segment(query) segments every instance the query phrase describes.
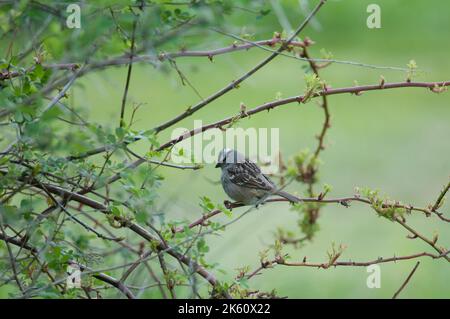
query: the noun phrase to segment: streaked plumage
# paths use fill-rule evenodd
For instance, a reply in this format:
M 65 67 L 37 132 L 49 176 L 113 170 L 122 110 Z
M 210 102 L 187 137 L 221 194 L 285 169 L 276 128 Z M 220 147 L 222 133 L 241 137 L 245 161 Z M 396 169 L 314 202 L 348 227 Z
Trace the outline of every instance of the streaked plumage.
M 283 197 L 292 202 L 299 202 L 298 198 L 283 191 L 277 189 L 274 183 L 267 176 L 263 174 L 258 166 L 246 158 L 240 153 L 231 149 L 225 149 L 220 152 L 216 167 L 221 167 L 222 171 L 221 180 L 223 188 L 229 197 L 234 200 L 247 205 L 252 205 L 256 204 L 263 198 L 267 196 L 276 195 Z

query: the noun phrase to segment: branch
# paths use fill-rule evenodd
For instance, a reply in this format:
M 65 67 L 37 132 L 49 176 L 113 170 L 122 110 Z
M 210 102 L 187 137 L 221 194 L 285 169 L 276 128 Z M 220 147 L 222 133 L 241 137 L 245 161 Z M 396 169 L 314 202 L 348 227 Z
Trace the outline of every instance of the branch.
M 129 298 L 131 299 L 135 299 L 135 297 L 131 291 L 126 286 L 116 279 L 110 276 L 103 273 L 97 273 L 92 276 L 102 281 L 111 285 L 116 288 Z M 12 237 L 7 236 L 4 232 L 0 232 L 0 239 L 6 242 L 27 250 L 34 256 L 37 256 L 39 253 L 37 249 L 29 245 L 24 239 L 20 238 L 20 239 Z M 91 270 L 88 267 L 77 262 L 73 261 L 69 261 L 69 263 L 75 264 L 79 266 L 80 270 L 84 271 L 85 270 Z
M 449 190 L 450 188 L 450 182 L 449 182 L 444 189 L 443 189 L 438 197 L 438 198 L 435 203 L 431 209 L 431 211 L 436 212 L 436 211 L 440 206 L 444 198 L 444 197 Z M 450 221 L 449 219 L 448 221 Z
M 319 10 L 322 7 L 326 0 L 321 0 L 314 9 L 308 16 L 291 36 L 284 42 L 282 46 L 261 62 L 252 69 L 217 92 L 204 100 L 193 106 L 189 108 L 184 112 L 172 119 L 154 128 L 154 131 L 157 133 L 171 126 L 188 117 L 210 103 L 223 95 L 239 86 L 240 82 L 241 83 L 251 76 L 275 58 L 288 47 L 288 46 L 294 39 L 307 25 L 312 18 Z
M 217 209 L 203 215 L 201 218 L 193 222 L 188 225 L 188 228 L 193 228 L 199 225 L 204 225 L 204 224 L 206 221 L 214 216 L 219 214 L 223 212 L 222 211 L 218 209 Z M 184 227 L 180 227 L 176 228 L 173 228 L 172 231 L 173 234 L 184 231 Z
M 161 53 L 157 56 L 151 55 L 136 55 L 128 53 L 106 59 L 93 62 L 88 67 L 89 71 L 101 69 L 111 66 L 118 66 L 143 62 L 155 63 L 157 60 L 162 61 L 185 57 L 207 57 L 211 59 L 214 56 L 237 51 L 247 50 L 254 47 L 263 46 L 267 46 L 271 47 L 280 43 L 284 46 L 285 40 L 278 38 L 272 38 L 274 39 L 262 40 L 238 45 L 234 44 L 226 47 L 216 49 L 196 51 L 194 50 L 183 50 L 176 52 L 165 52 Z M 74 71 L 80 68 L 80 62 L 70 62 L 68 63 L 54 63 L 42 64 L 43 69 L 63 70 Z M 10 79 L 21 76 L 32 71 L 36 68 L 32 66 L 23 71 L 12 71 L 4 70 L 0 72 L 0 80 Z M 298 47 L 303 47 L 305 44 L 301 41 L 293 41 L 288 45 Z M 82 73 L 87 73 L 87 70 Z
M 353 94 L 360 94 L 361 92 L 370 91 L 390 89 L 401 88 L 419 87 L 432 89 L 436 87 L 443 87 L 450 86 L 450 81 L 436 82 L 406 82 L 390 83 L 371 85 L 348 87 L 332 89 L 326 89 L 312 94 L 311 98 L 333 95 L 350 93 Z M 182 141 L 195 135 L 214 128 L 220 128 L 236 120 L 236 116 L 232 116 L 214 123 L 192 130 L 169 141 L 159 147 L 156 151 L 159 151 L 165 149 L 181 142 Z M 295 102 L 302 103 L 305 96 L 303 94 L 291 97 L 266 103 L 252 109 L 240 115 L 240 118 L 245 118 L 263 111 L 269 111 L 277 107 Z
M 420 264 L 420 261 L 418 261 L 408 276 L 399 289 L 393 296 L 392 299 L 396 299 L 397 297 L 404 288 L 408 283 L 411 278 L 414 274 Z
M 11 267 L 13 274 L 14 279 L 17 284 L 17 285 L 22 293 L 23 295 L 24 289 L 18 275 L 16 264 L 16 259 L 13 254 L 10 246 L 8 241 L 6 241 L 6 246 Z M 0 227 L 1 233 L 5 233 L 5 229 L 3 223 L 3 218 L 1 214 L 0 215 Z
M 366 68 L 379 69 L 392 70 L 406 72 L 410 69 L 407 68 L 388 66 L 370 64 L 354 61 L 342 60 L 319 58 L 308 58 L 300 56 L 283 53 L 278 54 L 285 57 L 302 61 L 312 62 L 316 63 L 316 66 L 319 69 L 323 68 L 333 63 L 337 64 L 341 64 L 362 67 Z M 251 41 L 231 33 L 230 33 L 213 28 L 208 28 L 208 29 L 220 34 L 230 37 L 248 44 L 251 44 L 263 50 L 270 52 L 274 52 L 274 50 L 268 46 L 259 45 L 257 41 Z M 305 38 L 303 42 L 304 43 L 304 47 L 308 47 L 315 42 L 307 38 Z M 321 65 L 317 64 L 317 63 L 321 62 Z M 302 46 L 296 45 L 300 47 Z M 291 44 L 292 47 L 292 41 Z
M 160 161 L 149 159 L 148 159 L 139 155 L 133 151 L 126 147 L 126 151 L 133 155 L 133 156 L 146 162 L 151 164 L 155 164 L 159 166 L 163 166 L 180 169 L 183 170 L 189 169 L 196 170 L 200 169 L 203 167 L 200 165 L 180 165 L 169 163 L 163 160 L 164 161 Z
M 403 82 L 360 86 L 331 89 L 322 90 L 311 95 L 311 98 L 348 93 L 355 94 L 359 94 L 365 91 L 369 91 L 389 89 L 414 87 L 429 88 L 431 91 L 437 87 L 445 87 L 450 86 L 450 81 L 438 82 L 407 82 Z M 236 116 L 232 116 L 214 123 L 203 126 L 203 127 L 194 129 L 167 142 L 155 150 L 157 152 L 173 146 L 181 142 L 186 139 L 211 129 L 218 128 L 220 129 L 236 120 Z M 257 113 L 264 111 L 269 111 L 277 107 L 295 102 L 300 103 L 303 101 L 304 95 L 299 95 L 266 103 L 240 114 L 238 118 L 245 118 Z M 100 153 L 111 147 L 112 146 L 104 146 L 77 156 L 71 156 L 67 159 L 80 159 Z M 146 162 L 145 159 L 138 159 L 128 165 L 125 169 L 133 169 Z M 118 173 L 111 177 L 108 183 L 109 184 L 118 180 L 121 178 L 120 173 Z
M 324 112 L 324 121 L 320 133 L 317 137 L 318 141 L 316 149 L 314 152 L 312 157 L 307 166 L 302 180 L 307 184 L 308 189 L 308 193 L 310 197 L 314 197 L 314 185 L 316 182 L 317 167 L 315 165 L 319 156 L 321 151 L 325 148 L 324 143 L 325 136 L 327 131 L 330 127 L 330 113 L 329 113 L 327 97 L 326 95 L 322 95 L 322 101 L 321 106 Z M 307 221 L 309 225 L 315 224 L 319 215 L 320 209 L 311 207 L 306 209 L 305 213 L 306 213 L 308 217 Z M 304 47 L 302 56 L 308 59 L 310 67 L 319 80 L 320 78 L 317 63 L 311 60 L 306 47 Z M 326 84 L 324 84 L 324 89 L 326 89 Z
M 396 216 L 395 221 L 400 224 L 414 235 L 414 238 L 419 238 L 423 241 L 427 243 L 429 245 L 440 254 L 444 254 L 445 253 L 444 257 L 449 263 L 450 261 L 450 257 L 447 256 L 446 249 L 444 248 L 438 247 L 436 244 L 437 239 L 435 240 L 431 240 L 427 238 L 423 235 L 419 233 L 408 225 L 402 220 Z
M 120 291 L 129 299 L 136 299 L 136 298 L 129 288 L 120 281 L 117 279 L 106 274 L 102 273 L 98 273 L 91 275 L 95 278 L 99 280 L 109 284 L 116 288 Z M 85 266 L 78 263 L 74 263 L 78 265 L 81 271 L 88 270 L 86 271 L 91 271 L 91 269 L 90 268 Z
M 337 266 L 346 267 L 354 266 L 357 267 L 366 267 L 370 265 L 408 260 L 424 257 L 429 257 L 433 259 L 438 259 L 444 257 L 450 253 L 450 250 L 445 253 L 439 255 L 435 255 L 425 252 L 409 255 L 398 257 L 384 258 L 380 257 L 374 260 L 363 262 L 356 262 L 352 261 L 340 262 L 336 261 L 330 264 L 329 262 L 323 263 L 309 263 L 305 261 L 303 262 L 286 262 L 283 257 L 279 257 L 269 261 L 262 261 L 261 266 L 246 276 L 246 279 L 250 279 L 255 276 L 259 274 L 263 269 L 275 267 L 273 266 L 277 265 L 281 265 L 295 267 L 309 267 L 321 269 L 328 269 L 332 267 L 339 267 Z
M 372 204 L 372 202 L 368 199 L 357 196 L 353 196 L 351 197 L 343 197 L 339 198 L 329 199 L 321 198 L 323 199 L 315 198 L 299 198 L 299 201 L 307 203 L 308 202 L 322 203 L 326 204 L 333 203 L 337 203 L 347 207 L 349 202 L 359 202 L 367 204 Z M 414 206 L 410 205 L 405 205 L 397 203 L 393 204 L 383 204 L 381 208 L 402 208 L 408 211 L 416 211 L 421 212 L 428 216 L 430 215 L 429 209 Z M 282 198 L 275 198 L 273 199 L 268 199 L 263 203 L 272 202 L 289 202 L 289 200 Z M 233 208 L 245 206 L 245 205 L 238 203 L 229 203 L 226 208 Z
M 322 95 L 322 103 L 321 107 L 323 108 L 324 112 L 324 121 L 321 132 L 320 133 L 318 137 L 319 142 L 313 156 L 317 159 L 319 155 L 319 154 L 324 148 L 324 139 L 327 131 L 330 126 L 330 114 L 328 108 L 327 96 L 326 95 Z M 307 47 L 303 48 L 303 56 L 309 60 L 310 67 L 317 76 L 319 79 L 320 77 L 320 73 L 319 75 L 318 67 L 315 62 L 311 60 L 307 50 L 306 48 Z
M 373 260 L 364 262 L 344 261 L 340 262 L 336 261 L 330 264 L 328 263 L 317 263 L 297 262 L 293 262 L 277 261 L 276 263 L 281 265 L 290 266 L 301 266 L 318 268 L 327 269 L 331 267 L 344 266 L 350 266 L 365 267 L 374 264 L 393 262 L 413 259 L 423 257 L 429 257 L 433 259 L 437 259 L 445 257 L 450 253 L 450 251 L 446 251 L 448 252 L 437 255 L 432 254 L 425 252 L 415 254 L 411 255 L 402 256 L 398 257 L 396 256 L 388 258 L 379 257 L 378 259 Z
M 120 280 L 121 282 L 125 282 L 127 279 L 131 274 L 141 263 L 145 262 L 145 258 L 149 257 L 152 253 L 154 251 L 150 250 L 149 251 L 141 255 L 140 256 L 138 260 L 137 260 L 125 271 Z
M 406 82 L 388 83 L 371 85 L 348 87 L 332 89 L 328 88 L 315 93 L 311 97 L 311 98 L 348 93 L 356 95 L 366 91 L 372 91 L 388 89 L 405 88 L 415 87 L 422 88 L 429 88 L 431 91 L 437 87 L 445 87 L 450 86 L 450 81 L 436 82 Z M 159 151 L 167 148 L 179 143 L 188 138 L 208 130 L 216 128 L 220 128 L 236 120 L 236 116 L 232 116 L 208 125 L 192 130 L 169 141 L 159 147 L 156 151 Z M 260 112 L 273 109 L 280 106 L 292 103 L 302 103 L 305 95 L 298 95 L 287 98 L 265 103 L 250 110 L 240 114 L 238 118 L 245 118 Z M 92 156 L 106 151 L 115 146 L 111 145 L 105 145 L 78 155 L 68 156 L 66 160 L 77 160 Z M 134 166 L 135 167 L 145 162 L 145 160 L 138 160 Z M 141 139 L 137 138 L 134 140 L 137 141 Z
M 359 202 L 371 205 L 372 204 L 370 200 L 356 196 L 351 197 L 346 197 L 330 199 L 308 198 L 298 198 L 300 203 L 302 202 L 306 203 L 311 202 L 317 203 L 328 204 L 334 203 L 343 205 L 344 207 L 348 207 L 350 202 Z M 187 227 L 193 228 L 199 225 L 204 225 L 206 221 L 223 212 L 219 209 L 215 209 L 205 214 L 200 218 L 190 223 Z M 405 205 L 397 203 L 391 205 L 389 204 L 383 204 L 381 208 L 402 208 L 408 211 L 414 211 L 421 212 L 428 216 L 430 213 L 428 209 L 413 206 L 411 205 Z M 224 202 L 226 208 L 229 209 L 248 206 L 240 203 L 232 203 L 228 201 Z M 289 200 L 282 198 L 273 198 L 265 201 L 260 205 L 268 203 L 275 202 L 289 202 Z M 184 231 L 184 227 L 172 228 L 172 233 L 178 233 Z M 297 240 L 293 240 L 293 242 L 300 242 L 304 240 L 303 238 Z
M 176 299 L 176 293 L 175 295 L 174 285 L 172 279 L 170 278 L 169 271 L 165 262 L 164 257 L 162 253 L 158 253 L 157 256 L 158 256 L 158 260 L 160 264 L 164 277 L 166 281 L 166 286 L 169 291 L 170 295 L 171 295 L 172 299 Z
M 127 73 L 126 82 L 123 95 L 121 108 L 119 126 L 122 127 L 124 123 L 124 116 L 126 103 L 128 92 L 131 77 L 132 67 L 133 63 L 132 62 L 134 53 L 135 41 L 135 34 L 137 22 L 137 18 L 133 23 L 132 35 L 131 42 L 130 55 Z
M 178 52 L 168 53 L 161 53 L 158 57 L 160 61 L 163 61 L 183 57 L 207 57 L 211 60 L 215 56 L 238 51 L 247 50 L 255 47 L 262 46 L 267 46 L 272 47 L 277 44 L 281 43 L 282 47 L 283 46 L 287 45 L 285 40 L 281 39 L 281 37 L 275 37 L 268 40 L 261 40 L 247 43 L 243 44 L 233 44 L 229 46 L 221 48 L 209 50 L 197 51 L 193 51 L 183 50 Z M 304 47 L 305 43 L 301 41 L 291 41 L 288 45 L 296 47 Z
M 166 252 L 177 260 L 191 268 L 198 274 L 209 282 L 214 288 L 218 283 L 216 277 L 199 264 L 190 258 L 177 252 L 165 243 L 161 241 L 141 226 L 122 217 L 114 216 L 115 220 L 135 233 L 148 241 L 155 244 L 155 249 L 160 252 Z M 83 204 L 99 211 L 107 215 L 112 213 L 111 212 L 108 207 L 86 196 L 73 192 L 68 191 L 58 186 L 41 183 L 32 178 L 23 178 L 18 178 L 28 184 L 40 189 L 45 190 L 62 198 L 65 200 L 72 200 Z M 4 172 L 0 171 L 3 175 Z

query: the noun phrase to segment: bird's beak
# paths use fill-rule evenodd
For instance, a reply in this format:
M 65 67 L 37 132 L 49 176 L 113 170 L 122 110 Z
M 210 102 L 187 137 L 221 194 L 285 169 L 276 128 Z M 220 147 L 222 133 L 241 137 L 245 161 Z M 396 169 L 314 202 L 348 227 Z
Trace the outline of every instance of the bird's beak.
M 218 168 L 222 166 L 221 163 L 218 162 L 215 166 L 215 168 Z

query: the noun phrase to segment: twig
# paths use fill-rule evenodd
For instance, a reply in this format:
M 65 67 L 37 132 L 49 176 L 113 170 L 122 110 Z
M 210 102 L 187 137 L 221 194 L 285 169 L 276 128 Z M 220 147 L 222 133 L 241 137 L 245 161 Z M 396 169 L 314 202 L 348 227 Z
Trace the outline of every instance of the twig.
M 165 161 L 160 161 L 149 159 L 146 158 L 139 155 L 133 151 L 126 147 L 126 151 L 133 155 L 135 157 L 139 159 L 144 160 L 149 163 L 154 164 L 161 166 L 163 166 L 180 169 L 184 170 L 188 169 L 197 170 L 202 168 L 202 166 L 200 165 L 180 165 L 169 163 Z
M 444 197 L 449 190 L 450 188 L 450 181 L 444 188 L 439 195 L 435 203 L 431 209 L 431 211 L 436 212 L 437 208 L 439 208 L 440 205 Z
M 134 296 L 130 290 L 126 286 L 122 284 L 116 279 L 110 276 L 103 273 L 96 273 L 92 276 L 98 279 L 115 287 L 126 295 L 129 299 L 134 299 Z M 0 233 L 0 240 L 13 244 L 19 247 L 24 248 L 31 252 L 33 255 L 37 255 L 38 253 L 37 249 L 25 243 L 24 239 L 19 239 L 7 236 L 4 232 Z M 91 270 L 88 267 L 77 262 L 73 261 L 68 261 L 79 266 L 80 270 Z
M 13 277 L 22 294 L 24 293 L 24 290 L 21 282 L 18 276 L 17 268 L 16 265 L 16 261 L 13 254 L 10 246 L 8 241 L 6 241 L 6 246 L 12 271 L 13 273 Z M 1 214 L 0 215 L 0 229 L 2 233 L 2 234 L 6 234 L 6 233 L 3 222 L 3 218 Z
M 445 81 L 441 82 L 405 82 L 389 83 L 370 85 L 357 86 L 323 90 L 312 95 L 311 98 L 316 98 L 324 95 L 328 96 L 330 95 L 345 94 L 349 93 L 354 94 L 367 91 L 373 91 L 386 89 L 407 88 L 415 87 L 420 88 L 427 88 L 432 89 L 437 86 L 450 86 L 450 81 Z M 221 120 L 190 131 L 171 140 L 161 145 L 156 151 L 159 151 L 167 148 L 179 143 L 188 138 L 214 128 L 221 128 L 235 120 L 235 115 Z M 279 100 L 268 102 L 258 106 L 240 115 L 240 118 L 245 118 L 263 111 L 269 111 L 280 106 L 292 103 L 302 103 L 304 96 L 302 95 L 299 95 Z M 67 160 L 77 160 L 92 156 L 104 152 L 114 146 L 111 145 L 105 145 L 78 155 L 74 155 L 67 157 Z M 133 168 L 145 162 L 145 160 L 138 160 L 133 166 Z M 138 137 L 135 141 L 141 140 Z
M 147 261 L 145 261 L 144 264 L 149 273 L 150 277 L 156 282 L 156 284 L 160 291 L 161 295 L 163 299 L 167 299 L 167 295 L 163 287 L 164 287 L 164 284 L 162 284 Z
M 307 203 L 309 202 L 316 203 L 329 204 L 334 203 L 342 205 L 347 207 L 349 202 L 359 202 L 371 205 L 371 200 L 357 196 L 352 197 L 332 198 L 328 199 L 322 198 L 323 199 L 315 198 L 298 198 L 299 202 Z M 382 204 L 382 208 L 402 208 L 408 211 L 414 211 L 421 212 L 427 215 L 430 214 L 428 210 L 424 208 L 417 207 L 410 205 L 405 205 L 397 203 L 391 204 Z M 211 211 L 204 215 L 200 218 L 190 223 L 187 227 L 189 228 L 193 228 L 199 225 L 203 225 L 206 221 L 223 212 L 219 209 Z M 288 202 L 290 201 L 284 198 L 272 198 L 266 200 L 260 204 L 264 204 L 274 202 Z M 240 203 L 233 203 L 226 201 L 225 206 L 230 209 L 246 206 Z M 184 231 L 184 227 L 172 228 L 172 233 L 178 233 Z M 294 241 L 300 242 L 304 240 L 304 237 Z
M 120 282 L 125 282 L 127 279 L 131 274 L 140 264 L 144 262 L 145 258 L 146 258 L 151 255 L 153 251 L 151 250 L 141 255 L 138 260 L 127 269 L 122 276 L 120 280 Z
M 110 237 L 104 235 L 98 232 L 97 231 L 74 216 L 57 200 L 55 198 L 47 189 L 42 183 L 38 182 L 40 186 L 40 187 L 47 195 L 52 201 L 55 204 L 59 206 L 61 210 L 62 210 L 68 215 L 70 219 L 77 223 L 87 230 L 95 234 L 98 238 L 102 239 L 107 240 L 118 242 L 123 240 L 122 238 Z
M 366 267 L 370 265 L 408 260 L 424 257 L 429 257 L 433 259 L 438 259 L 447 256 L 450 252 L 448 251 L 439 255 L 435 255 L 425 252 L 414 254 L 413 255 L 399 256 L 400 257 L 395 256 L 390 258 L 384 258 L 380 257 L 376 259 L 368 261 L 363 262 L 347 261 L 341 261 L 343 262 L 336 261 L 330 264 L 329 262 L 323 263 L 295 262 L 288 262 L 281 258 L 276 258 L 272 260 L 268 261 L 263 261 L 261 265 L 255 270 L 246 276 L 247 279 L 250 279 L 255 276 L 259 274 L 260 271 L 267 268 L 271 268 L 276 265 L 281 265 L 295 267 L 306 267 L 322 269 L 328 269 L 332 267 Z
M 437 86 L 450 86 L 450 81 L 436 82 L 408 82 L 389 83 L 385 83 L 383 87 L 379 84 L 348 87 L 332 89 L 322 90 L 313 94 L 312 98 L 320 97 L 324 95 L 328 96 L 333 95 L 350 93 L 354 94 L 366 91 L 370 91 L 388 89 L 403 88 L 418 87 L 431 89 Z M 235 115 L 208 125 L 192 130 L 169 141 L 159 147 L 156 151 L 159 151 L 172 146 L 190 137 L 208 130 L 216 128 L 221 128 L 226 125 L 231 123 L 235 118 Z M 296 102 L 300 104 L 305 96 L 301 95 L 291 97 L 266 103 L 247 111 L 241 115 L 241 118 L 245 118 L 263 111 L 269 111 L 277 107 Z
M 282 51 L 286 50 L 286 49 L 289 44 L 307 25 L 312 18 L 319 10 L 322 7 L 326 0 L 320 0 L 320 1 L 311 13 L 307 17 L 290 37 L 278 49 L 265 59 L 262 61 L 249 71 L 220 90 L 214 94 L 203 100 L 197 104 L 189 108 L 184 112 L 172 119 L 154 128 L 154 130 L 156 133 L 160 132 L 169 127 L 188 117 L 213 101 L 239 86 L 240 82 L 241 83 L 258 71 L 279 55 Z
M 317 64 L 317 68 L 319 69 L 329 65 L 333 63 L 354 66 L 376 69 L 381 69 L 407 72 L 408 68 L 389 66 L 376 65 L 353 61 L 343 60 L 330 59 L 318 58 L 310 58 L 288 54 L 282 52 L 278 55 L 285 57 L 297 60 L 318 63 L 322 63 L 321 65 Z M 269 52 L 274 52 L 276 51 L 269 46 L 259 44 L 259 41 L 254 41 L 248 40 L 237 35 L 213 28 L 208 29 L 215 32 L 235 39 Z M 298 42 L 294 46 L 291 41 L 291 46 L 302 47 L 307 47 L 311 43 L 303 42 L 303 46 L 301 44 L 302 42 Z
M 408 283 L 411 278 L 414 274 L 420 264 L 420 261 L 418 261 L 406 279 L 401 286 L 393 296 L 392 299 L 396 299 L 400 293 L 405 287 Z
M 170 277 L 169 273 L 164 257 L 162 253 L 159 253 L 157 254 L 159 263 L 160 263 L 161 269 L 165 278 L 166 284 L 166 286 L 169 291 L 172 298 L 172 299 L 176 299 L 176 296 L 173 283 L 172 284 L 172 280 Z
M 129 288 L 120 281 L 106 274 L 102 273 L 96 273 L 92 275 L 92 276 L 97 279 L 109 284 L 116 288 L 120 291 L 129 299 L 136 299 L 136 298 Z M 76 263 L 79 267 L 81 271 L 90 271 L 91 269 L 85 266 L 78 263 Z
M 315 167 L 315 163 L 316 163 L 321 151 L 325 148 L 324 143 L 325 136 L 327 131 L 330 127 L 330 113 L 328 107 L 328 101 L 326 95 L 322 95 L 322 102 L 321 106 L 323 110 L 324 114 L 324 121 L 320 133 L 317 138 L 318 140 L 317 146 L 310 161 L 306 169 L 305 176 L 306 178 L 302 180 L 307 184 L 308 188 L 308 193 L 310 197 L 315 197 L 314 189 L 314 185 L 316 181 L 317 168 Z M 305 212 L 308 219 L 308 223 L 312 225 L 316 223 L 318 216 L 319 218 L 320 208 L 308 207 Z M 304 46 L 302 56 L 308 59 L 311 68 L 314 74 L 315 74 L 319 80 L 320 76 L 317 65 L 314 61 L 310 60 L 310 57 L 306 47 Z M 323 89 L 325 90 L 327 89 L 326 84 L 324 84 Z M 306 236 L 311 240 L 312 235 Z
M 171 58 L 172 59 L 183 57 L 206 57 L 211 58 L 215 56 L 238 51 L 246 50 L 259 46 L 267 46 L 272 47 L 277 44 L 283 45 L 285 41 L 279 37 L 275 37 L 271 39 L 255 41 L 250 43 L 240 44 L 233 44 L 227 47 L 210 50 L 197 51 L 193 51 L 183 50 L 178 52 L 168 53 L 162 53 L 158 56 L 161 61 Z M 289 45 L 297 47 L 303 47 L 305 44 L 301 41 L 291 41 Z
M 223 212 L 222 211 L 218 209 L 205 214 L 199 219 L 193 222 L 188 225 L 188 228 L 192 228 L 199 225 L 203 225 L 206 221 L 214 216 L 219 214 Z M 172 231 L 174 234 L 177 233 L 182 232 L 184 231 L 184 227 L 180 227 L 176 228 L 173 228 Z
M 217 285 L 218 282 L 215 276 L 199 264 L 190 258 L 179 253 L 161 241 L 141 226 L 121 217 L 115 216 L 115 220 L 141 237 L 150 242 L 155 244 L 155 250 L 162 252 L 166 252 L 173 257 L 182 263 L 190 267 L 198 274 L 210 283 L 213 287 Z M 111 214 L 111 213 L 108 207 L 90 198 L 80 194 L 68 191 L 61 187 L 37 182 L 33 177 L 27 182 L 40 189 L 44 188 L 49 192 L 65 199 L 73 200 L 95 209 L 105 214 Z M 1 170 L 0 174 L 4 172 Z
M 48 110 L 52 108 L 54 105 L 58 103 L 61 98 L 65 96 L 66 93 L 69 89 L 74 83 L 77 78 L 80 74 L 83 69 L 84 68 L 81 68 L 75 72 L 67 83 L 63 88 L 51 101 L 45 108 L 42 113 L 44 113 Z
M 124 122 L 124 116 L 126 103 L 128 92 L 130 81 L 133 63 L 132 62 L 134 54 L 135 38 L 135 34 L 137 22 L 137 17 L 133 23 L 133 24 L 130 53 L 128 68 L 127 73 L 126 82 L 122 99 L 120 118 L 119 126 L 123 128 Z
M 350 93 L 359 93 L 365 91 L 372 91 L 376 90 L 400 88 L 416 87 L 427 88 L 431 89 L 437 86 L 450 86 L 450 81 L 446 81 L 442 82 L 408 82 L 388 83 L 381 86 L 380 84 L 340 88 L 323 90 L 313 94 L 311 98 L 319 97 L 325 95 L 332 95 Z M 211 129 L 222 128 L 236 119 L 235 115 L 211 124 L 206 125 L 202 127 L 194 129 L 167 142 L 163 144 L 154 151 L 160 151 L 173 146 L 181 142 L 186 139 Z M 301 95 L 265 103 L 240 115 L 240 118 L 245 118 L 257 113 L 270 110 L 280 106 L 296 102 L 300 104 L 305 96 Z M 77 156 L 72 156 L 68 159 L 80 159 L 103 152 L 111 146 L 104 146 Z M 144 159 L 138 159 L 128 165 L 125 169 L 132 169 L 137 167 L 146 162 Z M 111 177 L 108 183 L 109 184 L 118 180 L 122 177 L 119 172 L 117 174 Z
M 401 225 L 409 231 L 416 237 L 427 243 L 429 245 L 435 250 L 439 253 L 441 254 L 445 253 L 446 249 L 437 246 L 435 241 L 431 240 L 427 238 L 423 235 L 418 232 L 408 225 L 404 221 L 397 217 L 396 216 L 395 221 Z M 450 257 L 444 254 L 444 258 L 449 262 L 450 262 Z
M 324 122 L 323 124 L 322 129 L 318 137 L 319 141 L 313 156 L 316 160 L 318 158 L 319 154 L 324 148 L 324 139 L 327 131 L 330 127 L 330 113 L 329 113 L 327 97 L 326 95 L 322 95 L 322 103 L 321 107 L 323 108 L 324 112 Z M 319 79 L 320 75 L 316 64 L 314 61 L 309 60 L 310 62 L 310 66 L 314 73 L 314 75 L 315 73 Z M 309 59 L 310 59 L 309 54 L 306 48 L 303 48 L 303 56 Z M 326 87 L 323 89 L 326 90 Z

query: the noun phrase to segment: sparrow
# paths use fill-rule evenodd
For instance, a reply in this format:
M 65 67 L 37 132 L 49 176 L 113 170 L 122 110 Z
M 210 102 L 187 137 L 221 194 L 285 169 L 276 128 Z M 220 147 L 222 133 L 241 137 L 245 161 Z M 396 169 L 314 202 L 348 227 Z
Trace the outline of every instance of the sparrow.
M 233 200 L 246 205 L 258 205 L 266 198 L 273 195 L 278 195 L 294 203 L 300 202 L 299 198 L 281 190 L 279 190 L 269 177 L 263 174 L 258 166 L 236 150 L 230 149 L 223 149 L 219 154 L 216 168 L 221 168 L 221 184 L 226 194 Z

